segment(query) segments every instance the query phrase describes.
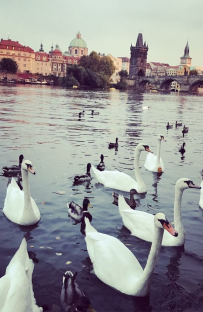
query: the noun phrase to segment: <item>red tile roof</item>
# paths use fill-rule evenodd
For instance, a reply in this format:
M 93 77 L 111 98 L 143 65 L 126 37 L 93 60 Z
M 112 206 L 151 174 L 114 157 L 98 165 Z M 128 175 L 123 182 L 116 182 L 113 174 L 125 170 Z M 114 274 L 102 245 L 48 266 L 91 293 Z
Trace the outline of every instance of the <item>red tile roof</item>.
M 34 50 L 27 46 L 27 47 L 22 45 L 17 41 L 13 41 L 10 39 L 6 39 L 8 40 L 1 39 L 0 43 L 0 47 L 1 49 L 14 50 L 23 51 L 33 53 L 34 51 Z

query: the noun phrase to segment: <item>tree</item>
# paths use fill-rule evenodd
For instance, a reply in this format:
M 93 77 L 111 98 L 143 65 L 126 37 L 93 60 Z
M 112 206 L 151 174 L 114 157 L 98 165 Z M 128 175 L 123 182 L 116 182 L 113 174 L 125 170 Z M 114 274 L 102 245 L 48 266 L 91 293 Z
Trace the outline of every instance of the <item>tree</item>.
M 121 70 L 119 73 L 119 74 L 121 78 L 121 80 L 127 78 L 128 76 L 128 72 L 125 70 Z
M 2 71 L 6 71 L 8 73 L 16 73 L 18 68 L 18 66 L 16 62 L 16 61 L 13 60 L 9 58 L 3 58 L 1 62 L 0 63 L 0 67 Z
M 105 75 L 109 77 L 113 74 L 115 70 L 115 66 L 114 66 L 113 62 L 110 57 L 106 56 L 102 57 L 100 59 L 99 69 L 99 72 L 104 74 Z
M 197 70 L 193 69 L 195 70 L 190 70 L 189 75 L 192 75 L 197 76 L 198 74 Z

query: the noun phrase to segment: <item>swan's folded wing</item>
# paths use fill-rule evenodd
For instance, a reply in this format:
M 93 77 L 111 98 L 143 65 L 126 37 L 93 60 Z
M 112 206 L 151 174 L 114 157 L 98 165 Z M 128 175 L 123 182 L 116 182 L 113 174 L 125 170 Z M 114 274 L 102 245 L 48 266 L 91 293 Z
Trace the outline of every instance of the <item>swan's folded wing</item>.
M 149 242 L 152 242 L 154 231 L 154 216 L 148 213 L 136 210 L 128 209 L 124 210 L 122 210 L 121 214 L 124 225 L 131 231 L 131 234 L 139 238 Z
M 148 153 L 146 159 L 144 166 L 146 169 L 150 170 L 150 171 L 154 169 L 154 167 L 156 160 L 156 155 L 152 154 L 153 153 Z
M 134 284 L 142 276 L 143 270 L 140 264 L 136 258 L 130 250 L 122 243 L 117 239 L 111 236 L 105 234 L 99 233 L 91 233 L 87 235 L 86 239 L 88 251 L 91 250 L 92 256 L 89 254 L 94 267 L 95 274 L 105 283 L 121 291 L 121 292 L 125 292 L 128 287 L 130 287 L 132 280 Z

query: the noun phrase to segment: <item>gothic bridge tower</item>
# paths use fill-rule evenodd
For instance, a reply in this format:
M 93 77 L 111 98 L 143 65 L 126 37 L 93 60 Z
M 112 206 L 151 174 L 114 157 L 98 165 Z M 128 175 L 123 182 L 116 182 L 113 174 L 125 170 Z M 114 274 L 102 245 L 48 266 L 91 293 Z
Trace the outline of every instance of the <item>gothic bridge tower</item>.
M 132 43 L 130 49 L 131 50 L 130 63 L 129 77 L 131 78 L 135 78 L 139 76 L 145 76 L 146 72 L 147 56 L 148 48 L 148 44 L 147 46 L 145 41 L 143 45 L 143 38 L 141 33 L 139 33 L 137 39 L 136 46 L 132 46 Z

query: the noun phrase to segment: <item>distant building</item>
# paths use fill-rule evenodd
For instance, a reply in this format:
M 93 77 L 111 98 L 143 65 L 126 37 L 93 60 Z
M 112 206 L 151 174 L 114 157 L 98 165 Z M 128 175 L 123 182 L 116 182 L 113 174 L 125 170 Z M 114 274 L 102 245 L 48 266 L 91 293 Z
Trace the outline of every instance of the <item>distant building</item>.
M 129 74 L 130 60 L 128 57 L 117 57 L 120 58 L 122 61 L 122 70 L 126 70 L 128 73 Z
M 69 46 L 68 48 L 68 52 L 63 53 L 66 55 L 68 54 L 72 56 L 81 57 L 84 55 L 87 56 L 88 54 L 88 50 L 86 42 L 81 38 L 81 34 L 79 31 L 76 36 L 76 38 L 71 41 Z
M 35 70 L 35 54 L 34 50 L 27 46 L 25 46 L 21 45 L 18 41 L 13 41 L 10 39 L 6 39 L 8 40 L 1 39 L 0 44 L 0 61 L 4 58 L 10 58 L 17 62 L 18 68 L 18 72 L 34 72 Z
M 154 76 L 166 76 L 167 74 L 167 69 L 171 66 L 167 63 L 153 62 L 150 62 L 149 65 L 151 69 L 151 75 Z
M 166 70 L 167 77 L 168 76 L 177 76 L 177 72 L 179 68 L 179 66 L 169 66 Z
M 120 81 L 120 77 L 119 73 L 122 69 L 122 59 L 120 58 L 116 58 L 114 57 L 110 54 L 106 55 L 111 58 L 109 59 L 113 60 L 112 61 L 115 67 L 115 71 L 114 72 L 110 78 L 113 83 L 118 83 Z
M 191 61 L 192 59 L 189 55 L 189 48 L 188 41 L 187 43 L 184 50 L 184 54 L 180 59 L 180 65 L 185 65 L 189 67 L 191 66 Z
M 143 38 L 141 33 L 139 33 L 137 39 L 136 46 L 132 46 L 132 43 L 130 49 L 131 53 L 130 60 L 130 67 L 129 74 L 130 78 L 134 78 L 138 76 L 145 76 L 146 74 L 147 55 L 148 51 L 148 44 L 147 46 L 145 41 L 143 44 Z
M 40 48 L 38 52 L 35 52 L 35 69 L 34 73 L 43 74 L 41 75 L 47 76 L 51 74 L 51 68 L 50 55 L 48 53 L 44 52 L 43 45 L 41 42 Z

